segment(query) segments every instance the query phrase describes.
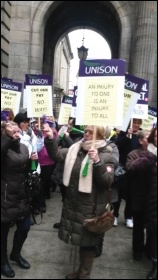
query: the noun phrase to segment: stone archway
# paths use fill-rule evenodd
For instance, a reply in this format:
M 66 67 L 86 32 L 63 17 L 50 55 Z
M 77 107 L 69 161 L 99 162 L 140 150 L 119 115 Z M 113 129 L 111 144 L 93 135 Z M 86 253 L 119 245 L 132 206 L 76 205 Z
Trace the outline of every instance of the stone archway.
M 46 60 L 44 52 L 44 46 L 47 51 L 47 58 L 49 52 L 49 59 L 53 64 L 55 47 L 58 40 L 67 33 L 67 32 L 76 28 L 81 28 L 85 23 L 85 16 L 86 18 L 86 26 L 102 35 L 108 42 L 112 50 L 112 57 L 125 59 L 127 68 L 129 63 L 131 38 L 131 26 L 129 14 L 131 13 L 131 7 L 127 2 L 117 1 L 95 1 L 91 2 L 91 8 L 87 14 L 86 13 L 88 9 L 88 2 L 84 1 L 84 5 L 81 1 L 76 1 L 75 4 L 71 0 L 70 2 L 62 1 L 59 2 L 55 1 L 40 1 L 34 12 L 32 23 L 29 65 L 30 73 L 34 73 L 34 69 L 33 64 L 39 65 L 39 70 L 36 66 L 36 73 L 47 72 L 51 73 L 51 67 Z M 63 24 L 53 23 L 58 21 L 58 16 L 62 20 L 64 17 Z M 81 19 L 74 15 L 76 10 Z M 90 13 L 90 12 L 94 7 L 94 14 Z M 56 28 L 53 34 L 53 27 Z M 52 34 L 53 39 L 50 38 Z M 67 14 L 67 17 L 64 15 Z

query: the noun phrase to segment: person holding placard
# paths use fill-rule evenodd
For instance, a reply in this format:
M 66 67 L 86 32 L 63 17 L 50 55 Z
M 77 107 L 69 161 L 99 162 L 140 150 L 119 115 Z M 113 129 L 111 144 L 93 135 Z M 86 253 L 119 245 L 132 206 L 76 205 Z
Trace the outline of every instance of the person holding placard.
M 80 127 L 75 125 L 75 118 L 70 117 L 67 126 L 64 126 L 63 130 L 62 129 L 60 130 L 65 132 L 63 133 L 61 133 L 58 140 L 58 147 L 61 148 L 68 148 L 73 144 L 77 142 L 82 139 L 83 135 L 83 131 L 80 130 Z M 51 177 L 52 181 L 56 183 L 60 188 L 60 190 L 62 197 L 62 202 L 64 201 L 65 195 L 65 187 L 63 184 L 63 176 L 64 166 L 64 162 L 57 162 L 56 166 Z M 60 224 L 59 222 L 53 225 L 54 228 L 59 228 Z
M 66 275 L 66 279 L 89 279 L 94 261 L 96 251 L 96 247 L 100 242 L 104 235 L 105 234 L 95 234 L 86 230 L 83 226 L 84 219 L 93 217 L 93 211 L 94 200 L 97 195 L 97 206 L 96 215 L 99 215 L 105 212 L 105 208 L 108 198 L 108 190 L 112 183 L 114 178 L 114 168 L 118 165 L 119 157 L 118 150 L 115 144 L 111 143 L 107 144 L 105 139 L 106 131 L 105 127 L 101 126 L 86 126 L 84 130 L 83 138 L 68 149 L 64 148 L 62 149 L 58 149 L 58 142 L 54 139 L 52 131 L 46 124 L 43 131 L 48 135 L 45 139 L 45 145 L 49 155 L 57 161 L 65 163 L 64 167 L 63 182 L 65 186 L 65 196 L 58 235 L 60 239 L 67 243 L 71 242 L 74 246 L 79 246 L 80 260 L 80 264 L 79 268 L 76 272 Z
M 132 126 L 133 127 L 128 128 L 127 132 L 120 131 L 115 141 L 116 146 L 117 145 L 119 152 L 120 157 L 119 161 L 122 166 L 125 166 L 126 161 L 128 153 L 135 149 L 139 148 L 139 142 L 137 137 L 137 133 L 142 129 L 140 127 L 142 123 L 142 119 L 133 119 Z M 114 207 L 114 215 L 115 217 L 114 226 L 117 226 L 118 224 L 119 210 L 122 198 L 123 199 L 125 199 L 126 203 L 124 211 L 125 221 L 125 223 L 126 227 L 131 229 L 133 228 L 133 224 L 131 206 L 131 202 L 128 185 L 128 177 L 126 173 L 125 175 L 121 180 L 117 182 L 118 192 L 118 198 L 119 196 L 118 202 L 113 203 Z

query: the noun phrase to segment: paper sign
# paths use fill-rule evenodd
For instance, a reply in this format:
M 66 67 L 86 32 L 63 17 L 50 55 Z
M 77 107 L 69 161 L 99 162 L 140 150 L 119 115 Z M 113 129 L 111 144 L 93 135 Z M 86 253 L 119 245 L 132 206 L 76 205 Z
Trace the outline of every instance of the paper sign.
M 12 81 L 8 79 L 4 80 L 2 78 L 1 83 L 1 110 L 6 109 L 4 108 L 9 108 L 13 110 L 15 116 L 19 111 L 20 105 L 21 94 L 22 88 L 22 84 L 20 83 L 12 82 Z
M 42 115 L 51 116 L 53 115 L 52 95 L 52 77 L 49 75 L 32 75 L 26 74 L 25 77 L 26 82 L 27 100 L 27 113 L 28 117 L 41 117 Z
M 121 126 L 123 121 L 123 111 L 124 89 L 125 75 L 124 77 L 125 69 L 125 61 L 121 60 L 111 59 L 113 60 L 96 60 L 80 61 L 78 84 L 77 108 L 76 111 L 76 125 L 107 125 L 112 126 L 116 125 Z
M 156 108 L 154 108 L 150 106 L 148 108 L 148 118 L 143 120 L 141 127 L 142 129 L 150 131 L 151 129 L 157 125 L 157 112 Z
M 68 123 L 69 118 L 71 114 L 72 104 L 72 99 L 73 101 L 72 97 L 71 97 L 64 95 L 62 101 L 59 114 L 58 123 L 60 125 L 64 125 Z
M 149 87 L 149 81 L 147 80 L 142 79 L 137 77 L 135 77 L 136 79 L 135 86 L 137 86 L 137 85 L 141 86 L 140 92 L 140 96 L 138 101 L 133 111 L 132 118 L 143 119 L 147 119 L 148 117 L 148 103 Z

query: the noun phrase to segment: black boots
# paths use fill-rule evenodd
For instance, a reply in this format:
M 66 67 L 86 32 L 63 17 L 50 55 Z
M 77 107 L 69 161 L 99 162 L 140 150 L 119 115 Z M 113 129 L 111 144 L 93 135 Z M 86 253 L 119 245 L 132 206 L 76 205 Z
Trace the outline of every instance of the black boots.
M 4 263 L 4 259 L 3 262 L 1 265 L 1 274 L 6 277 L 11 278 L 13 278 L 15 275 L 14 271 L 11 267 L 7 259 Z
M 19 254 L 15 254 L 13 251 L 10 256 L 10 260 L 15 261 L 19 266 L 20 267 L 24 269 L 29 269 L 30 268 L 30 264 Z
M 59 229 L 60 225 L 60 223 L 56 223 L 52 226 L 54 227 L 52 228 Z
M 157 279 L 157 262 L 153 261 L 151 262 L 153 262 L 153 266 L 152 269 L 147 276 L 146 280 L 147 279 Z
M 13 248 L 11 254 L 10 253 L 10 258 L 11 260 L 16 262 L 21 268 L 25 269 L 29 269 L 30 267 L 30 265 L 20 254 L 23 244 L 27 237 L 27 232 L 23 231 L 22 230 L 19 234 L 18 231 L 15 231 L 13 244 Z
M 7 252 L 7 239 L 10 225 L 8 223 L 7 225 L 1 224 L 1 274 L 5 276 L 5 277 L 12 278 L 15 276 L 14 270 L 11 267 L 8 261 Z

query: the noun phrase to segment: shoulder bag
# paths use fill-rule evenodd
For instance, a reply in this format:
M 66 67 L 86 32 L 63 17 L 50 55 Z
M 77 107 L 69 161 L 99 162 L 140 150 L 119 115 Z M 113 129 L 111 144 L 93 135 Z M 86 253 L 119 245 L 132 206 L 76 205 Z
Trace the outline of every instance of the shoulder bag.
M 111 203 L 111 187 L 108 191 L 108 202 L 105 208 L 105 212 L 101 215 L 100 216 L 96 216 L 97 204 L 97 192 L 94 196 L 94 201 L 93 214 L 94 218 L 90 219 L 85 219 L 83 225 L 84 228 L 89 231 L 98 234 L 103 234 L 107 231 L 113 227 L 114 222 L 113 207 Z

